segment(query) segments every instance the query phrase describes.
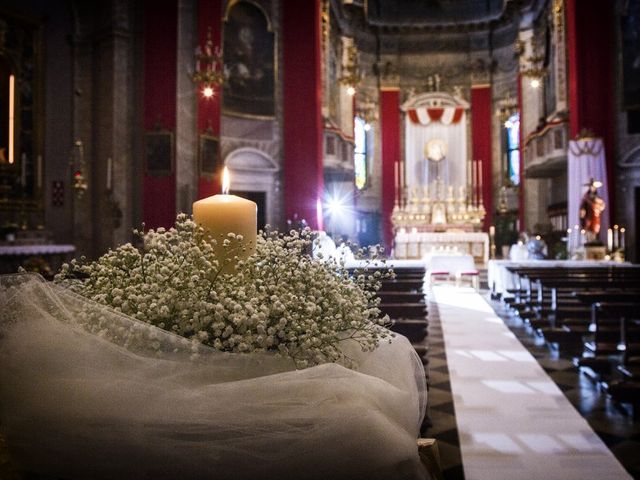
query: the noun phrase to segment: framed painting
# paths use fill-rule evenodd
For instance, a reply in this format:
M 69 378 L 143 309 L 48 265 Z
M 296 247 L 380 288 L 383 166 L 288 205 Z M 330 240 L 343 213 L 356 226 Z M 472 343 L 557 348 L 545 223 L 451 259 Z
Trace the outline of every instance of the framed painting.
M 199 152 L 199 158 L 200 176 L 208 177 L 211 178 L 219 175 L 223 167 L 219 153 L 219 139 L 213 136 L 204 134 L 200 135 Z
M 255 3 L 244 1 L 230 2 L 224 21 L 223 44 L 225 81 L 223 85 L 222 107 L 224 113 L 228 114 L 253 118 L 273 118 L 275 112 L 274 101 L 275 69 L 275 36 L 265 11 Z
M 144 149 L 145 169 L 146 174 L 152 176 L 161 176 L 172 175 L 174 168 L 174 140 L 173 133 L 168 131 L 157 131 L 155 132 L 147 132 L 145 135 Z

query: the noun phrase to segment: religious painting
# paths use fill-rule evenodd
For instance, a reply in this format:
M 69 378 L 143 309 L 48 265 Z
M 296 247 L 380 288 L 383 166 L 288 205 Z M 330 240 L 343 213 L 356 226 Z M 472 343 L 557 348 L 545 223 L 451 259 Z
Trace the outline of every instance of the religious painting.
M 208 135 L 201 135 L 200 138 L 199 154 L 200 166 L 200 175 L 212 177 L 221 172 L 223 166 L 220 160 L 219 151 L 219 142 L 218 138 Z
M 173 133 L 166 131 L 159 131 L 157 132 L 149 132 L 145 134 L 145 170 L 147 175 L 156 176 L 172 175 L 173 171 L 173 160 L 174 154 Z
M 640 109 L 640 0 L 626 0 L 621 17 L 622 56 L 623 68 L 623 83 L 622 88 L 623 108 L 628 109 Z
M 239 1 L 231 4 L 225 17 L 223 36 L 223 59 L 225 80 L 223 86 L 223 113 L 258 118 L 269 118 L 274 117 L 275 37 L 265 12 L 255 4 L 245 1 Z

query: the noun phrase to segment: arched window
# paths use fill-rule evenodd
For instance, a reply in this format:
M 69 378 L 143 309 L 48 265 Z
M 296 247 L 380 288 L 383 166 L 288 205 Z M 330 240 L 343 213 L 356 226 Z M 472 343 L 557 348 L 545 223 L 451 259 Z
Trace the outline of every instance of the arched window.
M 505 123 L 506 151 L 506 160 L 507 158 L 506 169 L 507 175 L 510 181 L 514 185 L 520 185 L 520 153 L 519 149 L 520 145 L 520 118 L 519 113 L 515 113 L 509 117 Z
M 356 116 L 354 122 L 354 144 L 355 142 L 354 155 L 355 185 L 359 191 L 366 187 L 368 179 L 367 150 L 367 124 L 364 119 Z

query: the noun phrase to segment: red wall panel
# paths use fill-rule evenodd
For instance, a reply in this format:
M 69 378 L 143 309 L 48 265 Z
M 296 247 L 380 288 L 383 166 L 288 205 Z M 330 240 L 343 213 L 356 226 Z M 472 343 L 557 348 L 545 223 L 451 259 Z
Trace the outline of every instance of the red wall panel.
M 143 120 L 145 132 L 152 132 L 158 127 L 175 133 L 176 113 L 177 4 L 176 0 L 144 0 L 144 95 Z M 146 228 L 171 227 L 175 221 L 176 199 L 176 179 L 174 173 L 166 176 L 152 176 L 145 173 L 143 184 L 143 217 Z
M 386 251 L 390 253 L 393 243 L 393 229 L 391 221 L 391 216 L 396 196 L 395 173 L 395 165 L 400 162 L 401 158 L 400 98 L 400 93 L 398 89 L 388 90 L 380 91 L 380 118 L 382 161 L 382 214 L 384 243 Z
M 312 228 L 322 228 L 321 221 L 317 214 L 317 201 L 322 198 L 324 184 L 323 179 L 321 97 L 320 0 L 283 0 L 282 40 L 284 71 L 283 105 L 284 115 L 283 129 L 284 143 L 284 189 L 285 211 L 287 219 L 305 219 Z
M 493 221 L 492 162 L 491 129 L 491 123 L 492 119 L 491 110 L 491 87 L 487 85 L 485 86 L 473 86 L 471 92 L 472 136 L 472 159 L 481 161 L 482 177 L 482 200 L 487 213 L 484 220 L 484 230 L 486 231 Z

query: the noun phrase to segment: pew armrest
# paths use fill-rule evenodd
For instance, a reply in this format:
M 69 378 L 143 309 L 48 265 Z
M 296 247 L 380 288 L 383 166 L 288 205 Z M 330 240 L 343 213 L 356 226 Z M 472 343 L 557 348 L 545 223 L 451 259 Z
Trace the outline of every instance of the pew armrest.
M 431 438 L 419 438 L 417 441 L 418 452 L 422 463 L 427 470 L 431 478 L 435 480 L 444 480 L 442 465 L 440 458 L 438 446 L 436 440 Z

